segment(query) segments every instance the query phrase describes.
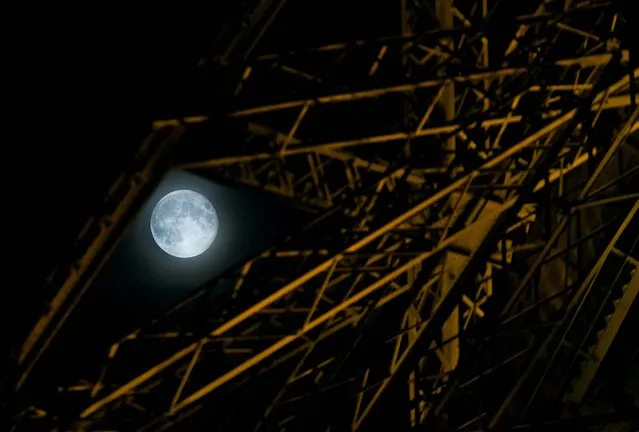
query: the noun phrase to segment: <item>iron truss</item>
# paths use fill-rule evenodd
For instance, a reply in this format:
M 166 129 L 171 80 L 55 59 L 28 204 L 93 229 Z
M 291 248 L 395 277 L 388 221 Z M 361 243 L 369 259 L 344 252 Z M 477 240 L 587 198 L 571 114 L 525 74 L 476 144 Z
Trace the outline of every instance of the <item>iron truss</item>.
M 401 1 L 403 26 L 394 37 L 338 43 L 306 50 L 264 54 L 254 42 L 272 22 L 284 2 L 258 1 L 243 31 L 207 62 L 221 62 L 242 78 L 228 81 L 231 98 L 224 118 L 204 116 L 158 121 L 131 168 L 110 191 L 104 216 L 91 221 L 78 242 L 80 253 L 73 266 L 51 277 L 51 306 L 34 327 L 19 355 L 18 394 L 49 344 L 117 242 L 117 238 L 163 172 L 171 166 L 222 181 L 263 189 L 306 208 L 310 219 L 305 228 L 205 286 L 152 323 L 129 334 L 108 349 L 100 375 L 60 384 L 55 403 L 27 402 L 16 420 L 16 431 L 42 426 L 62 430 L 190 430 L 197 424 L 220 425 L 219 430 L 367 430 L 391 423 L 396 430 L 440 427 L 444 430 L 503 430 L 536 426 L 624 420 L 624 413 L 575 417 L 570 409 L 585 400 L 598 369 L 637 294 L 638 157 L 627 139 L 639 129 L 635 69 L 621 30 L 627 19 L 608 1 L 499 2 L 494 0 L 417 2 Z M 241 126 L 234 146 L 215 146 L 217 128 L 223 122 Z

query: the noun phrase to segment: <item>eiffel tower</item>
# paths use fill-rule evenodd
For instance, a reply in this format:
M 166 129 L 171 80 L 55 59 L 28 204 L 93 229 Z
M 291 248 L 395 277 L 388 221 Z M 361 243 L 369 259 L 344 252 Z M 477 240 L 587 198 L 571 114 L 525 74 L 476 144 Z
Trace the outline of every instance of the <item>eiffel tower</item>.
M 385 25 L 361 35 L 356 21 L 343 40 L 328 22 L 314 44 L 268 36 L 295 27 L 292 0 L 244 1 L 241 13 L 230 18 L 199 63 L 213 83 L 215 99 L 202 114 L 155 121 L 130 166 L 108 192 L 103 213 L 91 219 L 79 237 L 77 253 L 48 280 L 51 301 L 20 347 L 12 380 L 14 431 L 337 431 L 400 430 L 465 431 L 546 430 L 631 431 L 638 408 L 637 386 L 626 385 L 615 403 L 605 402 L 605 395 L 616 391 L 605 371 L 614 370 L 621 338 L 633 333 L 639 284 L 639 150 L 638 65 L 633 51 L 632 14 L 627 3 L 601 0 L 406 0 L 367 3 L 359 13 L 365 21 L 368 8 L 384 9 Z M 186 171 L 220 183 L 263 191 L 296 207 L 302 214 L 303 226 L 193 292 L 164 314 L 124 335 L 105 350 L 94 375 L 65 378 L 43 390 L 33 383 L 33 371 L 47 368 L 45 353 L 163 175 L 170 170 Z

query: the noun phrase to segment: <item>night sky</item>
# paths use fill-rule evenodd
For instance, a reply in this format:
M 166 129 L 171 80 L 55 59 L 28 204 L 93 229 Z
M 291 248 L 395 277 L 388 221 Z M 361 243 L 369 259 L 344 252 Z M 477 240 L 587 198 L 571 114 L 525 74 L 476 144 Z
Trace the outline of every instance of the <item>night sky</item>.
M 273 196 L 257 191 L 224 186 L 187 172 L 171 171 L 162 180 L 121 239 L 114 252 L 65 325 L 47 354 L 47 365 L 46 375 L 51 376 L 51 367 L 58 368 L 57 379 L 71 370 L 76 378 L 78 369 L 105 354 L 109 345 L 168 310 L 171 306 L 203 284 L 260 252 L 301 223 L 301 215 Z M 202 254 L 192 258 L 180 258 L 169 255 L 156 244 L 152 236 L 149 223 L 154 206 L 166 194 L 182 188 L 202 193 L 215 207 L 219 221 L 218 233 L 211 247 Z
M 16 162 L 11 164 L 13 202 L 23 210 L 12 233 L 23 233 L 13 241 L 19 280 L 15 289 L 5 290 L 0 305 L 0 369 L 4 369 L 4 360 L 11 364 L 17 349 L 39 316 L 43 313 L 55 287 L 48 287 L 45 281 L 52 269 L 70 265 L 74 241 L 88 218 L 100 212 L 105 195 L 118 175 L 130 162 L 150 129 L 153 120 L 204 112 L 200 87 L 202 75 L 198 70 L 198 60 L 209 48 L 213 37 L 227 14 L 222 4 L 214 15 L 177 7 L 132 10 L 105 5 L 92 9 L 58 6 L 47 11 L 46 5 L 35 13 L 29 10 L 15 40 L 18 56 L 11 62 L 18 79 L 12 81 L 12 95 L 20 96 L 9 103 L 17 121 L 12 121 L 13 138 L 4 159 Z M 12 15 L 12 20 L 20 21 L 20 14 Z
M 238 1 L 216 2 L 212 11 L 177 7 L 132 10 L 104 6 L 91 10 L 58 6 L 49 11 L 42 7 L 36 17 L 30 10 L 20 38 L 35 41 L 15 62 L 25 85 L 17 86 L 20 96 L 13 109 L 21 119 L 11 127 L 17 137 L 9 146 L 17 153 L 6 157 L 21 175 L 11 180 L 22 185 L 16 201 L 24 210 L 19 218 L 30 240 L 17 239 L 19 262 L 19 282 L 15 289 L 5 290 L 0 304 L 3 333 L 2 358 L 11 363 L 9 352 L 15 359 L 16 351 L 33 324 L 44 311 L 52 293 L 44 281 L 52 268 L 69 265 L 74 240 L 88 218 L 100 212 L 105 194 L 118 175 L 129 163 L 148 131 L 153 120 L 205 114 L 220 107 L 207 91 L 211 78 L 197 63 L 209 51 L 221 27 L 239 9 Z M 152 241 L 148 232 L 134 227 L 77 309 L 61 333 L 62 338 L 88 314 L 93 322 L 103 320 L 99 325 L 82 324 L 86 338 L 99 336 L 100 327 L 130 321 L 125 330 L 163 309 L 185 294 L 184 287 L 193 286 L 213 275 L 219 266 L 231 265 L 234 255 L 215 255 L 215 269 L 199 266 L 206 258 L 206 254 L 189 263 L 172 261 Z M 344 39 L 345 28 L 359 37 L 381 33 L 379 19 L 357 20 L 360 24 L 353 30 L 351 24 L 361 12 L 340 7 L 340 0 L 331 0 L 307 9 L 305 3 L 291 3 L 280 18 L 287 22 L 275 25 L 264 41 L 267 50 L 340 41 Z M 239 245 L 248 242 L 254 232 L 268 232 L 272 218 L 262 212 L 262 199 L 248 192 L 201 184 L 212 194 L 211 201 L 222 199 L 224 205 L 215 204 L 219 217 L 228 219 L 234 233 L 250 211 L 259 207 L 258 220 L 250 223 L 234 241 Z M 222 219 L 220 232 L 209 254 L 218 254 L 221 247 L 230 243 L 231 228 L 224 231 Z M 85 312 L 92 301 L 106 307 Z M 180 176 L 174 173 L 160 187 L 173 188 L 166 185 Z M 383 21 L 395 29 L 396 19 Z M 327 20 L 331 22 L 331 32 L 325 32 Z M 166 259 L 155 269 L 155 259 Z
M 17 137 L 11 141 L 11 150 L 17 153 L 6 158 L 17 161 L 16 169 L 23 168 L 18 199 L 29 210 L 20 218 L 32 240 L 24 244 L 28 252 L 30 273 L 35 281 L 8 293 L 2 309 L 22 311 L 9 319 L 14 330 L 8 337 L 9 344 L 19 344 L 28 329 L 41 313 L 48 298 L 44 281 L 51 270 L 59 265 L 68 265 L 71 246 L 77 234 L 89 217 L 99 212 L 103 198 L 116 177 L 127 165 L 148 132 L 153 120 L 205 114 L 220 107 L 206 91 L 211 78 L 198 64 L 199 59 L 208 53 L 223 24 L 239 10 L 239 1 L 217 1 L 212 10 L 191 9 L 174 4 L 169 7 L 137 10 L 103 6 L 92 10 L 57 5 L 51 11 L 41 7 L 37 16 L 30 12 L 23 28 L 25 40 L 34 40 L 33 46 L 20 50 L 20 58 L 14 62 L 25 85 L 16 86 L 20 96 L 13 107 L 21 121 L 11 126 Z M 398 25 L 396 17 L 389 19 L 386 8 L 382 13 L 367 12 L 368 20 L 361 20 L 359 8 L 345 8 L 340 0 L 287 4 L 277 24 L 272 27 L 263 41 L 266 51 L 299 46 L 308 46 L 388 33 Z M 362 0 L 356 0 L 352 6 L 368 4 Z M 330 23 L 331 32 L 326 32 L 326 22 Z M 353 18 L 359 24 L 353 29 Z

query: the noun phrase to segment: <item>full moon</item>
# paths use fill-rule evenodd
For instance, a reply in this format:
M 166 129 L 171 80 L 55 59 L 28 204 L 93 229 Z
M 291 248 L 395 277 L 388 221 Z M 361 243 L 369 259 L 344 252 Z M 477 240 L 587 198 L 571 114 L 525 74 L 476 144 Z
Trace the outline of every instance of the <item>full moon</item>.
M 152 235 L 158 246 L 167 253 L 173 256 L 181 258 L 190 258 L 200 255 L 210 247 L 216 237 L 218 229 L 218 219 L 216 211 L 210 201 L 201 194 L 190 190 L 178 190 L 165 195 L 156 205 L 151 216 L 150 226 Z

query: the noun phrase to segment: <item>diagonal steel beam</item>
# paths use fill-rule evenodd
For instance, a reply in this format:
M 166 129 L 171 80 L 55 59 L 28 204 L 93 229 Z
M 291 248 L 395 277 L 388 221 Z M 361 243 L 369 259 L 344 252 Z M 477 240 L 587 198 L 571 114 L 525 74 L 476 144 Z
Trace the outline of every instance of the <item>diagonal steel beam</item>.
M 22 386 L 33 368 L 52 341 L 90 284 L 92 279 L 104 264 L 115 247 L 120 235 L 126 228 L 141 201 L 145 199 L 150 189 L 168 167 L 165 159 L 185 129 L 181 124 L 170 128 L 170 133 L 155 145 L 156 136 L 163 136 L 159 130 L 150 134 L 141 146 L 140 153 L 152 152 L 141 169 L 127 178 L 119 178 L 109 192 L 114 193 L 123 187 L 128 188 L 115 209 L 101 220 L 99 233 L 91 242 L 49 304 L 48 310 L 40 317 L 22 345 L 19 353 L 18 364 L 23 366 L 22 373 L 16 384 L 16 390 Z M 30 357 L 37 345 L 48 331 L 47 336 L 35 354 Z M 155 143 L 154 149 L 148 148 Z M 89 277 L 91 270 L 94 276 Z

